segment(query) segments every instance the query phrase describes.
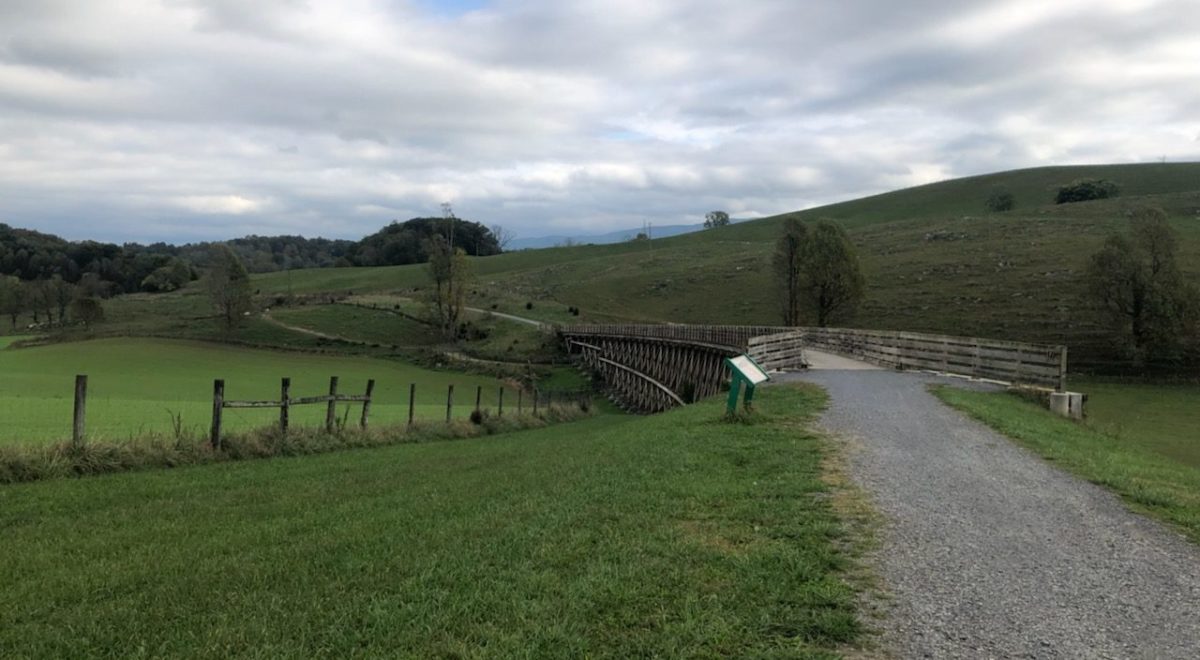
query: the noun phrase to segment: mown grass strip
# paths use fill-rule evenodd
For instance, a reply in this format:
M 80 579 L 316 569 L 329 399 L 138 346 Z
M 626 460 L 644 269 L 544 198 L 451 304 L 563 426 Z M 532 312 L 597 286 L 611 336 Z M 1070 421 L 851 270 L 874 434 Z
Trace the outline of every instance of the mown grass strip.
M 1144 445 L 1115 437 L 1057 416 L 1029 402 L 1010 394 L 977 392 L 942 386 L 932 390 L 943 401 L 981 421 L 1082 478 L 1115 491 L 1134 509 L 1147 513 L 1176 526 L 1194 542 L 1200 543 L 1200 469 L 1171 459 Z
M 807 429 L 824 396 L 814 388 L 776 388 L 761 393 L 759 417 L 751 424 L 722 423 L 722 402 L 704 403 L 651 418 L 603 416 L 568 425 L 462 442 L 419 444 L 315 456 L 0 487 L 0 648 L 8 656 L 124 656 L 685 657 L 830 657 L 860 634 L 851 590 L 840 576 L 848 561 L 834 547 L 843 533 L 821 482 L 822 439 Z

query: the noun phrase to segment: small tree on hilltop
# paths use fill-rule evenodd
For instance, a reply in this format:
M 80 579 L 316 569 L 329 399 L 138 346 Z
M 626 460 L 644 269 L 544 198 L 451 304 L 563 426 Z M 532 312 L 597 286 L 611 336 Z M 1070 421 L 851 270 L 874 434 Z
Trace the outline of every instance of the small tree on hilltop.
M 432 285 L 428 298 L 432 320 L 446 339 L 453 339 L 457 336 L 460 321 L 463 317 L 466 303 L 466 294 L 471 281 L 470 265 L 463 250 L 452 248 L 447 240 L 442 235 L 435 235 L 427 240 L 425 248 L 429 258 L 426 269 Z
M 846 233 L 838 224 L 822 219 L 808 236 L 806 249 L 803 257 L 802 278 L 804 290 L 810 306 L 815 312 L 818 326 L 825 327 L 833 320 L 851 318 L 865 294 L 865 281 L 860 269 L 856 252 Z
M 986 207 L 988 211 L 995 212 L 1003 212 L 1011 210 L 1015 207 L 1015 198 L 1011 191 L 1002 186 L 996 186 L 990 193 L 986 201 Z
M 249 277 L 245 267 L 237 256 L 227 245 L 222 244 L 214 247 L 208 272 L 205 277 L 205 286 L 211 301 L 222 321 L 225 331 L 228 332 L 240 325 L 244 317 L 252 308 L 252 298 Z
M 806 239 L 807 233 L 805 226 L 796 218 L 786 218 L 783 233 L 777 241 L 772 263 L 782 311 L 784 324 L 788 326 L 801 326 L 804 295 L 802 278 L 803 262 L 807 245 Z
M 1110 325 L 1114 341 L 1138 364 L 1150 359 L 1175 357 L 1186 342 L 1195 336 L 1200 297 L 1196 290 L 1185 282 L 1176 262 L 1176 236 L 1162 208 L 1139 208 L 1130 214 L 1130 235 L 1111 234 L 1100 250 L 1091 257 L 1088 274 L 1089 290 L 1099 309 Z
M 727 212 L 717 210 L 706 213 L 704 225 L 705 228 L 712 228 L 730 225 L 730 218 Z

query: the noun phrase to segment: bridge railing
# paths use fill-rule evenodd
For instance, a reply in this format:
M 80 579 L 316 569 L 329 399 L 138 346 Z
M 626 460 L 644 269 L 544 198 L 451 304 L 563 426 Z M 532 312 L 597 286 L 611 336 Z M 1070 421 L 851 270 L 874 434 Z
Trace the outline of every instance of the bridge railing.
M 1065 346 L 1038 344 L 979 338 L 909 332 L 829 328 L 799 328 L 798 332 L 808 347 L 862 359 L 878 365 L 900 369 L 926 369 L 1015 383 L 1026 384 L 1064 390 L 1068 353 Z
M 560 332 L 567 336 L 663 339 L 722 346 L 737 352 L 750 352 L 755 358 L 768 360 L 767 368 L 794 366 L 797 360 L 796 342 L 788 337 L 798 338 L 802 348 L 811 348 L 856 358 L 882 366 L 900 369 L 925 369 L 1061 390 L 1065 389 L 1067 349 L 1063 346 L 912 332 L 833 328 L 761 326 L 659 324 L 580 324 L 560 327 Z
M 621 338 L 641 338 L 693 342 L 725 347 L 737 352 L 745 352 L 750 338 L 796 329 L 786 327 L 764 326 L 716 325 L 669 324 L 578 324 L 559 327 L 560 333 L 571 336 L 607 336 Z

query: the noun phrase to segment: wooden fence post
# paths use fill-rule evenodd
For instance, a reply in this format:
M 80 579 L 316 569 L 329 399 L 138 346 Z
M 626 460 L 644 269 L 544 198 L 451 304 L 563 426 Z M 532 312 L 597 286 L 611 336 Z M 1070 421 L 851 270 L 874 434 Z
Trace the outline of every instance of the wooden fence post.
M 448 390 L 446 413 L 446 422 L 448 423 L 451 421 L 453 398 L 454 385 L 450 383 Z
M 502 416 L 503 414 L 504 390 L 503 386 L 499 387 L 498 406 L 498 417 Z
M 281 434 L 286 436 L 289 425 L 290 403 L 290 377 L 285 377 L 281 379 L 280 426 Z
M 74 398 L 74 409 L 73 422 L 72 443 L 74 448 L 80 448 L 84 441 L 86 409 L 87 382 L 88 378 L 87 375 L 76 375 L 75 381 Z
M 365 397 L 363 403 L 360 425 L 361 429 L 365 430 L 368 428 L 370 407 L 375 383 L 375 379 L 369 379 L 366 388 Z
M 518 408 L 517 407 L 518 412 L 517 413 L 519 417 L 523 412 L 523 385 L 518 391 L 518 400 L 517 404 Z
M 224 397 L 224 381 L 221 379 L 214 380 L 213 395 L 213 408 L 210 441 L 212 449 L 220 449 L 220 444 L 223 405 Z
M 414 415 L 415 395 L 416 383 L 411 383 L 410 386 L 408 423 L 408 427 L 413 426 Z
M 329 393 L 330 399 L 327 404 L 326 425 L 326 433 L 332 433 L 334 429 L 336 417 L 336 398 L 338 383 L 338 376 L 332 376 L 330 379 Z
M 535 388 L 533 392 L 533 414 L 536 416 L 538 413 L 538 407 L 540 395 L 540 392 Z
M 1067 347 L 1065 346 L 1060 347 L 1059 366 L 1059 371 L 1057 389 L 1058 392 L 1066 392 L 1067 358 Z
M 476 400 L 475 405 L 475 411 L 476 413 L 480 412 L 481 404 L 482 386 L 477 386 Z

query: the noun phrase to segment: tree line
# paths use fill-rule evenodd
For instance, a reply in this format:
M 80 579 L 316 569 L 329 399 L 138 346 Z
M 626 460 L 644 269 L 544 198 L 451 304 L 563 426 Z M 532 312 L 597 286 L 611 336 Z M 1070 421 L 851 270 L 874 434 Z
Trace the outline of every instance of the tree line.
M 121 293 L 172 291 L 185 285 L 211 266 L 216 245 L 226 245 L 250 273 L 306 268 L 401 265 L 428 261 L 425 241 L 432 235 L 444 232 L 444 218 L 415 218 L 405 222 L 395 222 L 358 241 L 306 238 L 299 236 L 249 236 L 219 243 L 205 242 L 181 245 L 125 243 L 121 245 L 91 241 L 68 241 L 54 235 L 0 224 L 0 276 L 12 276 L 24 281 L 48 281 L 56 277 L 70 285 L 82 285 L 86 277 L 100 282 L 87 285 L 99 289 L 94 294 L 101 298 Z M 512 234 L 498 226 L 490 228 L 478 223 L 457 219 L 454 246 L 469 255 L 485 256 L 499 253 Z

